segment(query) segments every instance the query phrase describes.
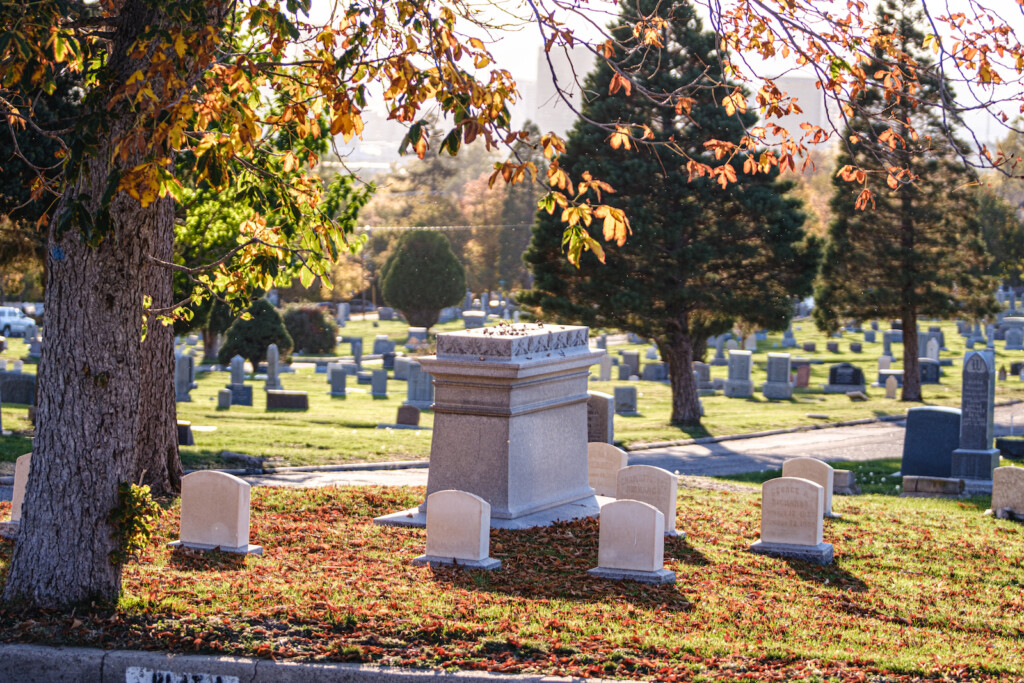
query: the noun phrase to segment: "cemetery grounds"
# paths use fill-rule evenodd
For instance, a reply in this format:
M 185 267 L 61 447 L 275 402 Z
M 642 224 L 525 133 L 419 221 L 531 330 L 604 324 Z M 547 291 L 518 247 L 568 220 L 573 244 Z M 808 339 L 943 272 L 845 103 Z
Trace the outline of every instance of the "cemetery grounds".
M 597 559 L 598 523 L 592 519 L 526 531 L 492 531 L 491 556 L 502 561 L 502 570 L 493 573 L 411 566 L 425 545 L 424 530 L 374 526 L 371 518 L 418 504 L 424 489 L 363 487 L 298 490 L 255 488 L 252 493 L 252 541 L 266 547 L 263 558 L 170 551 L 163 546 L 178 537 L 178 503 L 166 506 L 150 545 L 126 569 L 121 603 L 67 614 L 32 613 L 0 607 L 0 642 L 25 642 L 544 674 L 663 680 L 791 679 L 860 681 L 1021 679 L 1024 664 L 1024 525 L 983 516 L 989 499 L 898 499 L 897 460 L 853 464 L 863 495 L 833 499 L 840 519 L 825 519 L 825 541 L 835 546 L 836 563 L 826 567 L 750 554 L 745 549 L 759 537 L 760 482 L 778 472 L 681 483 L 676 525 L 687 539 L 665 539 L 665 566 L 679 577 L 673 587 L 610 582 L 586 576 Z M 263 413 L 258 381 L 256 407 L 218 413 L 206 399 L 226 382 L 225 372 L 200 378 L 191 404 L 178 404 L 181 418 L 219 429 L 195 434 L 202 447 L 182 450 L 193 464 L 220 464 L 203 449 L 280 455 L 279 443 L 291 444 L 283 462 L 325 462 L 426 457 L 430 436 L 389 435 L 375 423 L 392 420 L 405 384 L 391 380 L 388 402 L 353 396 L 339 403 L 328 402 L 326 378 L 310 371 L 281 375 L 286 388 L 311 390 L 309 413 Z M 810 422 L 806 412 L 825 413 L 834 421 L 903 411 L 908 405 L 879 398 L 883 390 L 869 387 L 870 402 L 798 392 L 794 402 L 705 398 L 708 433 L 725 434 Z M 642 381 L 639 418 L 616 418 L 616 436 L 628 443 L 691 437 L 667 426 L 667 387 Z M 962 339 L 944 325 L 954 365 L 938 387 L 925 387 L 926 403 L 957 406 Z M 865 354 L 815 354 L 830 360 L 858 362 L 870 379 L 881 345 L 865 344 Z M 1023 396 L 1018 379 L 999 383 L 997 401 Z M 4 407 L 5 428 L 24 429 L 25 417 Z M 0 581 L 14 545 L 0 540 Z M 759 384 L 773 336 L 759 348 Z M 813 367 L 812 385 L 824 383 L 828 364 Z M 4 437 L 5 451 L 26 445 Z M 380 446 L 358 454 L 356 444 L 375 443 Z M 825 339 L 796 331 L 797 341 Z M 7 518 L 11 504 L 0 502 L 0 518 Z M 997 366 L 1011 359 L 998 349 Z

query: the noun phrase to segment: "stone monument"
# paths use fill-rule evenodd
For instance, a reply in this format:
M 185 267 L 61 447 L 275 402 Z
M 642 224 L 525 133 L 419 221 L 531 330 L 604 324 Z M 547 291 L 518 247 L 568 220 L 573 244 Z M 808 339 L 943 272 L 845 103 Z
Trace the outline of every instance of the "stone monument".
M 999 466 L 1001 452 L 993 447 L 994 434 L 993 417 L 995 378 L 995 360 L 992 351 L 969 351 L 965 354 L 963 366 L 959 447 L 952 452 L 951 476 L 968 480 L 980 480 L 991 482 L 994 469 Z

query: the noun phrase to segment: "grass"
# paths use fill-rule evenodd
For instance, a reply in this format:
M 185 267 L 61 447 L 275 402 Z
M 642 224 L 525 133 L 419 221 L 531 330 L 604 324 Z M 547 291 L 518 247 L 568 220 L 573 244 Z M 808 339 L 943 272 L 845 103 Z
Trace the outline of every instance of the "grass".
M 398 407 L 407 395 L 404 381 L 389 381 L 390 398 L 382 401 L 354 391 L 344 400 L 329 397 L 326 377 L 307 368 L 281 376 L 285 388 L 309 391 L 310 411 L 303 413 L 288 412 L 266 413 L 261 381 L 254 381 L 254 407 L 233 406 L 229 411 L 216 411 L 216 392 L 228 382 L 228 373 L 199 373 L 191 403 L 178 403 L 178 416 L 198 427 L 216 427 L 216 431 L 195 431 L 196 445 L 180 449 L 186 468 L 238 466 L 219 457 L 226 450 L 264 458 L 268 466 L 353 463 L 430 457 L 430 431 L 378 430 L 377 424 L 394 422 Z M 815 354 L 792 349 L 793 356 L 806 356 L 826 362 L 812 366 L 811 387 L 796 390 L 791 401 L 769 401 L 757 392 L 752 399 L 732 399 L 719 396 L 702 398 L 706 415 L 699 428 L 683 428 L 670 424 L 671 392 L 666 382 L 637 382 L 639 417 L 615 416 L 615 439 L 625 445 L 734 434 L 797 426 L 900 414 L 917 404 L 884 398 L 884 389 L 868 387 L 869 402 L 853 402 L 843 394 L 821 395 L 819 386 L 827 382 L 829 364 L 848 361 L 861 366 L 869 382 L 875 378 L 876 361 L 884 346 L 880 343 L 865 343 L 863 354 L 849 353 L 850 340 L 861 340 L 864 335 L 847 333 L 839 342 L 842 353 L 826 352 L 827 337 L 815 330 L 808 319 L 796 322 L 795 335 L 799 342 L 814 341 L 819 349 Z M 941 357 L 954 359 L 954 366 L 943 368 L 942 384 L 924 386 L 924 404 L 958 406 L 964 344 L 953 323 L 936 323 L 943 328 L 949 348 Z M 13 471 L 13 459 L 31 449 L 25 406 L 3 406 L 5 427 L 16 431 L 16 436 L 0 438 L 0 475 Z M 366 354 L 371 352 L 375 335 L 383 334 L 400 343 L 405 340 L 408 326 L 403 322 L 354 320 L 341 330 L 343 335 L 362 337 Z M 754 355 L 753 379 L 757 387 L 766 380 L 766 353 L 778 349 L 782 334 L 770 334 Z M 1012 377 L 996 386 L 997 401 L 1024 399 L 1024 383 Z M 1024 352 L 1005 352 L 998 343 L 997 366 L 1024 359 Z M 27 353 L 21 339 L 10 339 L 10 349 L 1 356 L 12 360 Z M 592 381 L 590 389 L 610 393 L 621 383 Z M 629 344 L 610 346 L 613 355 L 624 349 L 646 350 L 649 346 Z M 436 327 L 437 332 L 462 329 L 460 320 Z M 433 414 L 424 411 L 420 424 L 431 427 Z M 712 376 L 725 377 L 725 367 L 712 367 Z M 368 389 L 349 378 L 349 389 Z M 348 345 L 341 345 L 337 352 L 348 354 Z M 35 365 L 26 365 L 27 372 L 34 372 Z M 935 323 L 921 322 L 922 328 Z
M 88 609 L 66 614 L 24 612 L 0 607 L 0 641 L 64 644 L 314 660 L 362 661 L 388 665 L 663 680 L 809 679 L 814 680 L 978 680 L 1020 676 L 1024 659 L 1024 592 L 1024 525 L 982 516 L 987 500 L 904 499 L 876 494 L 837 498 L 833 504 L 843 519 L 825 521 L 825 540 L 835 545 L 836 563 L 826 568 L 745 553 L 759 533 L 759 491 L 753 486 L 747 491 L 680 490 L 678 527 L 689 532 L 685 541 L 667 540 L 664 564 L 678 574 L 677 585 L 654 587 L 602 581 L 585 575 L 597 559 L 598 526 L 594 519 L 527 531 L 492 531 L 490 553 L 504 564 L 494 573 L 412 567 L 409 560 L 423 552 L 424 530 L 373 526 L 370 518 L 418 503 L 424 490 L 379 488 L 253 489 L 252 541 L 266 546 L 263 558 L 169 552 L 163 544 L 177 537 L 178 509 L 173 505 L 163 514 L 151 544 L 124 574 L 124 596 L 116 609 Z M 4 579 L 13 544 L 0 541 L 0 581 Z

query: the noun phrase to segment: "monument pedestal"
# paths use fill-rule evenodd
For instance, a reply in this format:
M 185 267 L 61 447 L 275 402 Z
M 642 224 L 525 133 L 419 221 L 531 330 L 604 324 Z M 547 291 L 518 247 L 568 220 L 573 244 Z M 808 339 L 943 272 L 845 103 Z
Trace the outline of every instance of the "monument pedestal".
M 787 400 L 793 397 L 793 388 L 791 384 L 787 382 L 765 382 L 762 387 L 762 393 L 767 399 L 780 400 Z
M 434 420 L 427 493 L 451 489 L 473 493 L 489 503 L 491 520 L 517 520 L 550 509 L 570 505 L 597 508 L 594 490 L 588 485 L 587 432 L 588 370 L 605 352 L 590 350 L 587 327 L 518 324 L 500 328 L 485 328 L 437 335 L 437 355 L 419 359 L 423 367 L 434 379 Z M 396 523 L 397 514 L 378 519 L 380 523 Z
M 990 491 L 994 469 L 1000 465 L 1000 453 L 998 449 L 979 450 L 961 449 L 953 450 L 952 457 L 951 477 L 962 478 L 966 480 L 984 480 L 989 482 Z
M 751 398 L 753 394 L 754 384 L 752 380 L 726 380 L 724 384 L 723 396 L 733 398 Z
M 821 565 L 831 564 L 833 560 L 833 545 L 823 542 L 816 545 L 803 545 L 757 541 L 748 548 L 749 552 L 766 555 L 801 560 Z

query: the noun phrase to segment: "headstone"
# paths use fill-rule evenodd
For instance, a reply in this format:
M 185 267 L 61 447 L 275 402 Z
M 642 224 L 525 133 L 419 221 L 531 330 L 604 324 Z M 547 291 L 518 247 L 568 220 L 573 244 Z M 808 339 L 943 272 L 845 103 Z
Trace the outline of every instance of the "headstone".
M 235 355 L 230 362 L 230 374 L 231 378 L 230 383 L 241 385 L 245 383 L 245 374 L 244 365 L 245 361 L 243 357 L 239 355 Z
M 1007 329 L 1005 339 L 1006 339 L 1005 350 L 1024 350 L 1024 330 L 1017 327 Z
M 267 390 L 266 395 L 266 410 L 282 410 L 286 409 L 297 410 L 309 410 L 308 397 L 308 393 L 304 391 Z
M 31 453 L 16 458 L 11 514 L 10 522 L 0 522 L 0 537 L 12 538 L 16 536 L 20 523 L 22 509 L 31 463 Z
M 413 565 L 456 565 L 474 569 L 492 570 L 500 568 L 501 562 L 489 557 L 489 542 L 491 507 L 483 498 L 468 492 L 456 490 L 445 490 L 432 493 L 427 498 L 426 523 L 426 547 L 425 554 L 414 559 Z
M 793 334 L 793 330 L 792 325 L 787 327 L 784 333 L 781 345 L 782 348 L 793 348 L 797 347 L 797 343 Z
M 372 371 L 368 370 L 358 370 L 355 374 L 357 380 L 357 384 L 364 385 L 372 385 Z
M 380 400 L 388 398 L 387 389 L 388 373 L 386 369 L 372 370 L 371 391 L 372 398 Z
M 670 472 L 661 468 L 644 465 L 635 465 L 620 469 L 618 473 L 615 498 L 619 500 L 636 500 L 650 504 L 663 513 L 664 521 L 665 535 L 673 537 L 685 537 L 685 534 L 675 530 L 678 487 L 678 478 Z
M 607 351 L 608 343 L 608 336 L 606 333 L 599 336 L 596 341 L 596 348 Z
M 753 383 L 750 378 L 752 367 L 752 353 L 748 351 L 729 351 L 728 377 L 724 386 L 724 396 L 738 398 L 751 398 L 753 391 Z
M 355 337 L 350 339 L 349 343 L 354 362 L 357 367 L 361 368 L 363 346 L 363 342 L 362 338 Z
M 664 568 L 664 529 L 665 521 L 661 512 L 653 506 L 636 500 L 618 500 L 602 506 L 600 519 L 598 567 L 588 570 L 588 575 L 615 580 L 630 580 L 652 584 L 675 583 L 675 574 Z
M 485 315 L 482 311 L 471 310 L 467 311 L 463 311 L 462 317 L 463 319 L 465 330 L 483 328 L 485 325 Z
M 381 355 L 382 361 L 382 365 L 383 369 L 388 370 L 393 370 L 395 365 L 396 353 L 392 351 L 390 352 L 386 352 Z
M 965 354 L 962 375 L 961 414 L 959 436 L 959 447 L 952 452 L 951 476 L 965 479 L 992 480 L 993 472 L 1000 464 L 1000 454 L 998 449 L 993 448 L 994 432 L 993 414 L 994 404 L 994 354 L 986 351 L 973 351 Z
M 839 353 L 839 346 L 838 342 L 827 342 L 826 345 L 827 351 L 831 353 Z
M 805 342 L 802 346 L 802 350 L 805 352 L 816 352 L 816 344 L 812 342 Z
M 991 511 L 996 518 L 1024 520 L 1024 468 L 1008 466 L 1010 467 L 997 467 L 993 473 L 993 485 L 991 503 Z
M 267 358 L 267 370 L 265 384 L 265 390 L 283 389 L 279 377 L 279 350 L 276 344 L 269 344 L 266 354 Z
M 891 364 L 892 360 L 890 356 L 884 355 L 879 357 L 878 362 L 878 371 L 891 369 Z
M 834 488 L 833 493 L 836 495 L 860 495 L 861 491 L 856 482 L 855 472 L 848 470 L 837 470 L 833 471 Z
M 725 351 L 732 351 L 739 350 L 739 345 L 737 341 L 733 339 L 728 339 L 725 343 Z
M 832 512 L 832 504 L 834 484 L 834 471 L 832 467 L 824 462 L 813 458 L 799 457 L 784 461 L 782 468 L 782 477 L 792 477 L 806 479 L 820 485 L 823 489 L 824 497 L 823 502 L 824 516 L 835 518 L 841 516 Z
M 410 365 L 414 361 L 404 356 L 402 357 L 396 357 L 394 365 L 394 379 L 399 380 L 408 380 L 408 373 Z
M 755 352 L 757 351 L 757 340 L 755 334 L 750 334 L 745 337 L 744 342 L 744 350 Z
M 823 542 L 824 491 L 820 485 L 806 479 L 781 477 L 765 482 L 762 486 L 761 526 L 761 538 L 748 549 L 755 553 L 800 559 L 823 565 L 831 564 L 833 557 L 832 545 Z
M 762 393 L 767 399 L 786 400 L 792 398 L 793 388 L 790 382 L 791 374 L 791 356 L 787 353 L 767 353 L 767 380 L 762 387 Z
M 864 392 L 866 389 L 864 376 L 861 369 L 849 363 L 840 363 L 830 367 L 828 384 L 823 387 L 823 393 L 833 393 Z
M 725 342 L 723 334 L 714 338 L 715 352 L 715 356 L 710 364 L 713 366 L 724 366 L 728 364 L 728 360 L 725 356 Z
M 406 349 L 410 351 L 414 351 L 427 346 L 428 345 L 427 341 L 428 335 L 427 328 L 421 327 L 408 327 L 408 338 L 405 345 Z
M 850 342 L 850 351 L 853 353 L 861 353 L 863 350 L 862 344 L 858 342 Z
M 591 442 L 588 446 L 588 483 L 595 491 L 596 496 L 615 497 L 619 471 L 626 467 L 628 463 L 628 456 L 626 452 L 609 443 Z
M 191 427 L 191 421 L 178 420 L 176 421 L 177 429 L 177 441 L 179 446 L 188 446 L 195 445 L 194 436 Z
M 388 339 L 387 335 L 376 335 L 373 345 L 373 355 L 382 355 L 388 352 L 393 352 L 395 349 L 395 343 Z
M 873 330 L 868 330 L 864 332 L 864 343 L 876 343 L 876 332 Z
M 421 414 L 419 408 L 411 405 L 401 405 L 398 409 L 396 420 L 396 424 L 411 426 L 419 426 Z
M 616 414 L 624 416 L 635 416 L 639 415 L 638 411 L 637 396 L 637 390 L 635 386 L 617 386 L 613 388 L 614 396 L 614 408 Z
M 640 378 L 645 381 L 663 381 L 668 379 L 668 367 L 666 363 L 659 362 L 657 363 L 649 363 L 645 364 Z
M 633 376 L 631 366 L 627 364 L 623 363 L 618 366 L 618 381 L 627 381 Z
M 339 303 L 337 306 L 336 320 L 342 325 L 350 319 L 350 303 Z
M 190 376 L 189 357 L 182 355 L 175 356 L 175 376 L 174 374 L 176 402 L 191 402 L 190 393 L 192 386 L 192 381 Z M 20 361 L 15 361 L 15 371 L 21 371 L 17 366 Z
M 947 478 L 951 476 L 953 451 L 959 446 L 961 414 L 959 409 L 929 406 L 912 408 L 907 411 L 907 417 L 901 467 L 901 474 L 905 476 L 914 476 Z
M 588 442 L 598 442 L 613 443 L 614 396 L 605 393 L 593 391 L 588 391 L 587 414 Z
M 421 410 L 430 409 L 434 401 L 434 388 L 431 375 L 423 371 L 420 362 L 411 362 L 408 369 L 407 392 L 407 400 L 403 403 L 415 406 Z
M 796 372 L 796 381 L 795 386 L 798 388 L 805 388 L 809 386 L 811 372 L 811 368 L 809 364 L 803 364 L 798 366 Z
M 612 360 L 609 355 L 605 354 L 601 359 L 599 363 L 599 381 L 606 382 L 611 381 L 611 376 Z
M 896 399 L 899 386 L 897 378 L 893 376 L 888 376 L 885 381 L 885 388 L 886 392 L 885 397 L 888 399 Z
M 941 373 L 941 367 L 937 361 L 927 358 L 921 358 L 919 361 L 919 367 L 922 384 L 939 384 Z
M 381 321 L 390 321 L 394 320 L 394 309 L 390 307 L 380 307 L 378 310 L 378 319 Z
M 181 480 L 180 540 L 168 545 L 172 547 L 184 547 L 199 550 L 211 550 L 218 549 L 224 552 L 262 555 L 262 547 L 250 544 L 250 485 L 241 479 L 226 473 L 203 469 L 184 476 Z
M 928 339 L 926 346 L 926 352 L 925 357 L 938 362 L 939 358 L 940 348 L 938 340 L 934 337 Z
M 330 384 L 330 388 L 329 395 L 333 397 L 341 397 L 343 398 L 347 396 L 346 383 L 347 374 L 342 366 L 338 363 L 337 367 L 328 367 L 328 380 Z
M 622 363 L 628 367 L 631 376 L 633 375 L 640 376 L 640 364 L 639 351 L 633 350 L 625 350 L 621 352 L 622 359 Z
M 218 410 L 225 410 L 230 408 L 232 404 L 232 393 L 230 389 L 225 388 L 219 390 L 217 396 L 217 406 Z
M 651 346 L 653 347 L 648 348 L 645 354 L 646 359 L 651 360 L 657 360 L 659 356 L 658 351 L 656 346 Z
M 997 377 L 998 381 L 1006 381 L 1008 376 L 1007 370 L 1006 370 L 1005 366 L 1001 366 L 998 372 Z

